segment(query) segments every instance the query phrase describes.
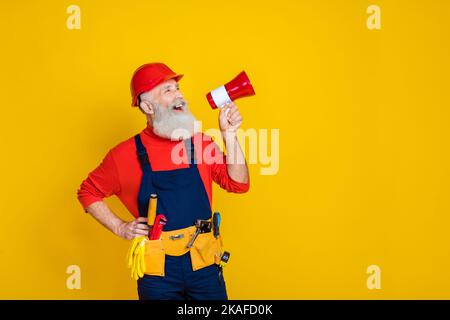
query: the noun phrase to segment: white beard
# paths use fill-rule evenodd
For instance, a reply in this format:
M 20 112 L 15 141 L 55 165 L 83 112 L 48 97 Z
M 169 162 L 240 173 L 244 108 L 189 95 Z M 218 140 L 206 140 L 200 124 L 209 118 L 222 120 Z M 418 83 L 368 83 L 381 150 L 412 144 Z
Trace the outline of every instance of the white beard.
M 155 104 L 155 117 L 153 121 L 153 130 L 155 134 L 161 137 L 176 141 L 187 139 L 192 137 L 195 132 L 195 126 L 196 119 L 189 109 L 186 100 L 185 103 L 183 112 L 174 111 L 172 107 L 174 104 L 164 107 L 156 103 Z

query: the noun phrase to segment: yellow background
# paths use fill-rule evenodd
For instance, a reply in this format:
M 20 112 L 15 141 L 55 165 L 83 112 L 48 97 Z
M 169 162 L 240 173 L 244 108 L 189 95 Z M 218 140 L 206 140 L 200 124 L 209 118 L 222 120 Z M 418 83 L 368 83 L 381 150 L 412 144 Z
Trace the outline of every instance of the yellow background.
M 424 1 L 401 0 L 381 1 L 350 0 L 308 1 L 190 1 L 2 1 L 0 13 L 1 51 L 0 55 L 1 143 L 1 167 L 0 298 L 77 299 L 137 299 L 135 282 L 131 280 L 123 262 L 129 243 L 114 236 L 83 211 L 76 198 L 76 191 L 88 172 L 95 168 L 110 148 L 145 128 L 145 118 L 137 109 L 130 108 L 129 83 L 134 68 L 146 62 L 161 61 L 185 76 L 180 85 L 195 115 L 204 121 L 203 128 L 217 127 L 217 112 L 211 111 L 203 95 L 246 69 L 258 95 L 237 102 L 244 119 L 243 128 L 280 129 L 280 169 L 276 176 L 260 176 L 261 163 L 250 165 L 251 189 L 246 195 L 229 194 L 214 187 L 214 210 L 222 211 L 224 240 L 232 256 L 225 272 L 230 299 L 335 299 L 450 298 L 449 165 L 449 24 L 450 2 L 444 0 Z M 66 289 L 66 267 L 73 264 L 81 267 L 81 290 Z M 73 3 L 81 7 L 81 30 L 68 30 L 66 8 Z M 368 5 L 380 5 L 382 29 L 370 31 L 366 26 Z M 368 290 L 366 268 L 373 263 L 381 268 L 381 290 Z M 106 200 L 113 210 L 125 220 L 132 217 L 115 197 Z

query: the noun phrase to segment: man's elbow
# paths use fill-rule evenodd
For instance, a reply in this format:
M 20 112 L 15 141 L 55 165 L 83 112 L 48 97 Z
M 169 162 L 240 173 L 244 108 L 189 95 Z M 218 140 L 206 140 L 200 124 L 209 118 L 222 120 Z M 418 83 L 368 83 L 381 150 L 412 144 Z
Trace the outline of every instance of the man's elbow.
M 231 183 L 229 186 L 228 191 L 234 193 L 244 193 L 248 192 L 250 187 L 250 183 L 248 179 L 247 178 L 247 182 L 239 182 L 234 180 L 230 181 Z
M 90 213 L 90 210 L 93 206 L 96 203 L 103 200 L 103 197 L 99 197 L 101 196 L 95 194 L 86 188 L 82 185 L 77 191 L 77 198 L 85 213 Z
M 235 193 L 244 194 L 242 193 L 247 193 L 249 190 L 249 184 L 248 184 L 243 187 L 237 190 Z

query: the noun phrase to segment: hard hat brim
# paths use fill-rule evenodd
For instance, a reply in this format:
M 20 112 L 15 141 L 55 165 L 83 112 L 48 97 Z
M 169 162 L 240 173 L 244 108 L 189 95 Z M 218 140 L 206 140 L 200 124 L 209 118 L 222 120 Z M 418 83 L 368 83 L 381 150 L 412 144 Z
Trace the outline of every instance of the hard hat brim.
M 160 84 L 171 79 L 175 79 L 177 83 L 185 75 L 183 74 L 171 74 L 173 75 L 169 75 L 159 80 L 153 87 L 153 88 L 149 89 L 150 90 Z M 132 102 L 132 107 L 137 107 L 138 105 L 137 103 L 139 95 L 142 94 L 140 93 L 135 96 Z M 144 92 L 149 90 L 144 90 L 146 91 L 141 92 L 143 93 Z

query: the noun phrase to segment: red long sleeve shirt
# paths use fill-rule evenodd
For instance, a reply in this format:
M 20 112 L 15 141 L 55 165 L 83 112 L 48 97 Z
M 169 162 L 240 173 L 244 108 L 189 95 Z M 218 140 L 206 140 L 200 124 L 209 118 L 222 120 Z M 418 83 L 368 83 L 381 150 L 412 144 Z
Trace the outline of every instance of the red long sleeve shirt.
M 134 137 L 131 137 L 109 150 L 100 165 L 92 171 L 82 183 L 77 194 L 80 202 L 84 209 L 93 203 L 109 196 L 116 195 L 134 217 L 139 217 L 137 198 L 140 186 L 142 175 L 141 167 L 137 158 Z M 194 137 L 194 143 L 196 152 L 197 166 L 208 196 L 210 205 L 212 206 L 212 181 L 216 182 L 222 188 L 230 192 L 243 193 L 249 190 L 249 183 L 240 183 L 233 180 L 228 176 L 225 157 L 218 147 L 211 138 L 201 133 L 197 133 Z M 173 141 L 159 137 L 153 131 L 147 123 L 147 127 L 139 134 L 146 149 L 153 171 L 173 170 L 189 167 L 184 142 Z M 172 160 L 172 149 L 182 150 L 184 159 L 181 163 Z

